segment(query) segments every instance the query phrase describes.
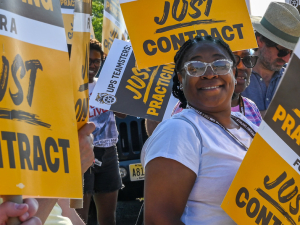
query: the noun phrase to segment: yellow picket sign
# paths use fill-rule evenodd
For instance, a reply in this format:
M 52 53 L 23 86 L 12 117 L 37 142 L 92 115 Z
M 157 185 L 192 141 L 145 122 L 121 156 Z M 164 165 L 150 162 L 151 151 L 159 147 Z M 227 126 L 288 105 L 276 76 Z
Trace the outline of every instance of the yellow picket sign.
M 0 195 L 19 195 L 41 197 L 78 198 L 82 197 L 80 159 L 77 129 L 73 101 L 73 91 L 72 86 L 67 84 L 73 82 L 70 75 L 69 62 L 66 41 L 59 1 L 43 1 L 39 4 L 33 4 L 29 1 L 23 0 L 3 0 L 0 5 L 0 13 L 5 22 L 4 27 L 0 32 L 0 49 L 1 53 L 0 74 L 0 172 L 1 176 L 0 189 Z
M 199 35 L 211 35 L 215 37 L 223 38 L 230 46 L 233 51 L 258 47 L 257 46 L 254 33 L 245 1 L 227 0 L 209 0 L 205 1 L 179 0 L 120 0 L 122 10 L 139 69 L 170 63 L 173 62 L 175 54 L 183 43 L 187 40 Z
M 66 36 L 67 42 L 67 44 L 72 45 L 73 31 L 74 10 L 75 4 L 75 0 L 60 0 L 61 4 L 61 8 L 64 24 Z
M 91 15 L 91 0 L 87 0 L 83 1 L 75 1 L 74 22 L 73 39 L 70 62 L 70 68 L 73 79 L 74 95 L 75 107 L 78 129 L 82 127 L 88 120 L 89 116 L 88 114 L 89 110 L 89 93 L 88 89 L 89 63 L 89 54 L 90 46 L 89 48 L 90 37 Z
M 231 218 L 238 224 L 273 224 L 294 224 L 294 225 L 298 224 L 299 208 L 297 210 L 297 206 L 299 199 L 299 195 L 297 195 L 297 189 L 300 188 L 300 178 L 298 173 L 274 151 L 272 147 L 258 134 L 257 134 L 253 141 L 251 148 L 252 150 L 248 152 L 231 187 L 222 204 L 222 207 Z M 289 212 L 292 206 L 294 208 L 293 213 Z M 258 151 L 252 151 L 255 147 Z
M 122 12 L 120 7 L 119 0 L 105 0 L 104 3 L 103 25 L 102 38 L 102 48 L 105 54 L 108 54 L 114 40 L 115 39 L 127 40 L 128 36 L 123 16 Z
M 300 212 L 299 204 L 300 198 L 299 187 L 300 189 L 300 154 L 299 150 L 300 142 L 300 112 L 299 99 L 294 97 L 300 95 L 299 83 L 300 81 L 299 73 L 300 65 L 300 44 L 299 42 L 290 61 L 284 76 L 272 101 L 265 116 L 240 168 L 233 181 L 230 188 L 225 197 L 221 206 L 228 215 L 238 224 L 256 225 L 254 224 L 276 225 L 289 224 L 294 225 L 299 224 Z

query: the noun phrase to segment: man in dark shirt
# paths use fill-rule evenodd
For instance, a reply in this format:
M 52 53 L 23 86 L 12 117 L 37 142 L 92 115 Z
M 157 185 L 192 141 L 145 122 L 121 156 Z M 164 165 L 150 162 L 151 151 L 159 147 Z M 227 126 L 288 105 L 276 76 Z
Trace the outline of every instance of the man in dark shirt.
M 297 8 L 285 3 L 275 2 L 271 2 L 263 17 L 252 17 L 252 22 L 255 30 L 258 47 L 255 51 L 255 55 L 259 56 L 255 67 L 253 69 L 252 75 L 250 79 L 250 84 L 246 90 L 241 94 L 255 102 L 261 112 L 263 117 L 274 95 L 285 69 L 284 65 L 289 62 L 292 53 L 300 37 L 300 16 Z

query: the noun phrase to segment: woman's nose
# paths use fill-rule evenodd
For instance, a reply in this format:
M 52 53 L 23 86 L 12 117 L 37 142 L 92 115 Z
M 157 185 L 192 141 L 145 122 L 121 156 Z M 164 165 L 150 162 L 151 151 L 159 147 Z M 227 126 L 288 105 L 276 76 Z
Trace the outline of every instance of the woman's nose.
M 201 77 L 203 79 L 212 79 L 218 76 L 213 70 L 211 66 L 207 66 L 207 68 L 205 72 Z

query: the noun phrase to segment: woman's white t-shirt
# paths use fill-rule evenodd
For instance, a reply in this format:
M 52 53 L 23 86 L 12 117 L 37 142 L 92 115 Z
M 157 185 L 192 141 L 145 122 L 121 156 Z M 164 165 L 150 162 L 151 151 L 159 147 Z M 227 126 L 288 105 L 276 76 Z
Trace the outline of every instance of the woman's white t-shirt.
M 144 167 L 146 167 L 147 163 L 153 159 L 159 157 L 169 158 L 179 162 L 193 171 L 197 176 L 195 183 L 189 197 L 183 214 L 181 218 L 182 222 L 188 225 L 228 225 L 235 224 L 233 220 L 224 212 L 220 206 L 247 151 L 231 137 L 219 126 L 213 123 L 201 116 L 192 109 L 185 109 L 180 113 L 173 116 L 172 118 L 160 123 L 151 136 L 144 145 L 141 156 L 141 160 Z M 249 148 L 252 139 L 249 135 L 243 128 L 229 130 L 244 144 Z M 232 112 L 233 115 L 243 120 L 256 131 L 257 127 L 241 114 Z M 199 139 L 192 125 L 181 119 L 177 119 L 182 117 L 186 118 L 193 123 L 200 134 Z

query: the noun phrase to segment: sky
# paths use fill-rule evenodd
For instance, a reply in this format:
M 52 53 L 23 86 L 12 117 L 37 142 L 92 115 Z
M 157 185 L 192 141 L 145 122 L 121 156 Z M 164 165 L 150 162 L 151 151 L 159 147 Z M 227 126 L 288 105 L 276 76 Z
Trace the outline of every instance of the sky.
M 270 2 L 274 1 L 279 2 L 285 2 L 285 0 L 247 0 L 250 1 L 251 15 L 256 16 L 263 16 L 267 8 L 270 3 Z

